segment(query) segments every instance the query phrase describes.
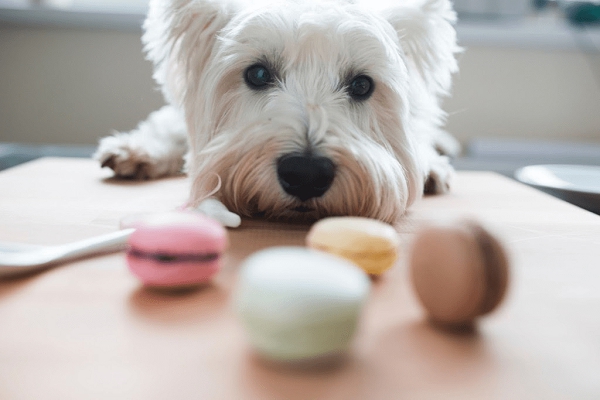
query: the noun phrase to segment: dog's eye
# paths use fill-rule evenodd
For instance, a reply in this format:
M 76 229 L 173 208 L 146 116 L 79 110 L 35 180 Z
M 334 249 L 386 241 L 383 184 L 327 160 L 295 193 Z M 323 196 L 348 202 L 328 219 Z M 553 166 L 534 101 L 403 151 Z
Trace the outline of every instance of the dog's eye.
M 253 89 L 258 90 L 264 89 L 274 81 L 268 69 L 264 66 L 260 64 L 256 64 L 249 67 L 245 72 L 245 80 L 248 86 Z
M 369 98 L 373 92 L 374 88 L 374 84 L 372 79 L 366 75 L 359 75 L 351 81 L 348 87 L 348 91 L 351 97 L 355 100 L 363 101 Z

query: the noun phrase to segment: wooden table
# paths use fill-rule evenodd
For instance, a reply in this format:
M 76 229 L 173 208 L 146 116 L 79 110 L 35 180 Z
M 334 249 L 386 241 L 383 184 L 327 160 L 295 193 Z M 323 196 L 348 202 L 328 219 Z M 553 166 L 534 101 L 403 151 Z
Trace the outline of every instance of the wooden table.
M 298 370 L 266 365 L 250 352 L 243 331 L 232 312 L 230 296 L 235 287 L 237 265 L 256 249 L 276 245 L 302 245 L 308 226 L 245 221 L 240 229 L 230 230 L 231 246 L 224 269 L 209 288 L 176 295 L 147 290 L 128 272 L 122 252 L 74 262 L 27 278 L 0 282 L 0 399 L 345 399 L 595 399 L 600 398 L 600 217 L 493 173 L 460 172 L 453 192 L 447 196 L 427 197 L 414 206 L 398 228 L 403 236 L 403 255 L 408 253 L 413 232 L 425 223 L 468 216 L 483 221 L 507 244 L 513 263 L 511 288 L 504 304 L 496 313 L 481 321 L 476 332 L 456 334 L 438 331 L 426 322 L 409 283 L 405 257 L 375 284 L 347 362 L 335 368 L 320 370 Z M 116 230 L 120 218 L 131 213 L 170 210 L 185 202 L 189 182 L 184 177 L 148 182 L 126 182 L 113 180 L 90 159 L 42 159 L 0 173 L 0 239 L 38 244 L 58 244 Z

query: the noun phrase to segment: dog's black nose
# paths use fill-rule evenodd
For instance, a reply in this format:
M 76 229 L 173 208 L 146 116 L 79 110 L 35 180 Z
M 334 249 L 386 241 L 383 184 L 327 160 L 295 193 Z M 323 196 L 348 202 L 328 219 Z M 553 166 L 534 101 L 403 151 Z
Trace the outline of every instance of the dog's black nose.
M 277 166 L 277 170 L 279 182 L 283 189 L 289 194 L 298 198 L 302 201 L 321 196 L 329 189 L 334 179 L 335 171 L 335 167 L 332 161 L 325 157 L 309 155 L 293 154 L 289 154 L 279 158 Z

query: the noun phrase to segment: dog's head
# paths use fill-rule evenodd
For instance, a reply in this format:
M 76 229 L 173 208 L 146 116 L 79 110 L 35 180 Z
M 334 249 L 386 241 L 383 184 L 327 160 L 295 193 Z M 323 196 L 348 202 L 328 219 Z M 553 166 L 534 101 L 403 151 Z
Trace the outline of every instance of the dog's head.
M 354 215 L 371 217 L 390 222 L 396 220 L 422 192 L 427 166 L 423 164 L 421 130 L 441 124 L 443 117 L 437 98 L 450 87 L 450 75 L 456 68 L 456 39 L 453 27 L 454 15 L 448 0 L 431 0 L 422 4 L 375 8 L 371 5 L 348 1 L 275 1 L 252 5 L 216 0 L 152 0 L 144 37 L 149 58 L 155 63 L 155 76 L 169 100 L 184 109 L 191 140 L 191 157 L 187 165 L 193 182 L 191 202 L 198 203 L 220 183 L 216 196 L 233 212 L 249 216 L 260 214 L 270 217 L 316 218 L 328 215 Z

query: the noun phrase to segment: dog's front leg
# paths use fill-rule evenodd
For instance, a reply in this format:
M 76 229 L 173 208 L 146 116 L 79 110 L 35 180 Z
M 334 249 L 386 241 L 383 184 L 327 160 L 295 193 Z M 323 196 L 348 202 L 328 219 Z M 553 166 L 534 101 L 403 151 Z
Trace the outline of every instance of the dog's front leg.
M 436 129 L 428 132 L 430 136 L 430 145 L 426 147 L 424 156 L 428 163 L 427 175 L 424 188 L 424 194 L 440 194 L 447 193 L 450 189 L 455 176 L 455 172 L 454 168 L 451 164 L 451 160 L 460 153 L 460 144 L 453 136 L 442 130 Z
M 436 154 L 430 160 L 428 175 L 425 182 L 424 189 L 424 194 L 441 194 L 449 192 L 455 176 L 455 171 L 452 165 L 451 165 L 449 157 Z
M 214 198 L 207 198 L 200 203 L 196 208 L 196 210 L 206 215 L 215 219 L 220 222 L 225 226 L 234 228 L 240 226 L 241 222 L 240 216 L 236 214 L 229 211 L 225 205 L 224 205 L 218 200 Z
M 165 176 L 175 175 L 181 173 L 184 163 L 184 156 L 188 149 L 186 127 L 182 113 L 173 106 L 164 106 L 163 108 L 150 114 L 147 120 L 141 122 L 136 129 L 128 133 L 118 133 L 102 139 L 96 152 L 94 158 L 100 162 L 102 166 L 112 168 L 116 177 L 139 179 L 153 179 Z

